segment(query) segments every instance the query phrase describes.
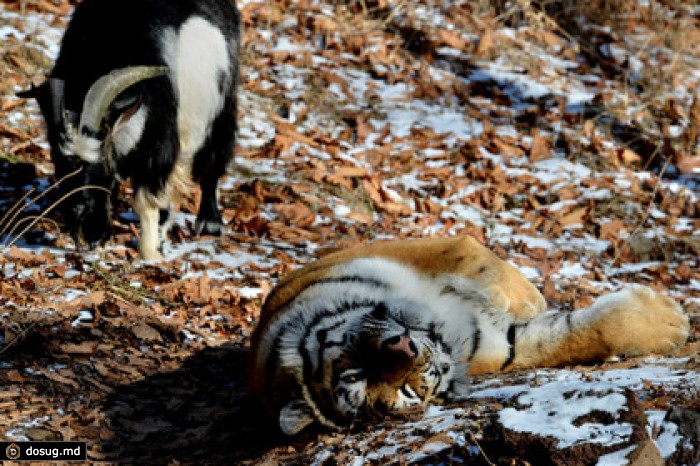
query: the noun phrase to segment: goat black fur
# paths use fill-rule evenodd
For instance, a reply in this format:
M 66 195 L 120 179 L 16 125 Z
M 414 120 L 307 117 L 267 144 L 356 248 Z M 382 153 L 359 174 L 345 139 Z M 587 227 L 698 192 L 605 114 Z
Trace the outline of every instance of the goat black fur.
M 177 191 L 184 172 L 202 187 L 202 199 L 197 217 L 198 233 L 220 234 L 223 224 L 217 204 L 217 185 L 232 157 L 237 127 L 236 114 L 236 94 L 239 74 L 240 18 L 234 0 L 86 0 L 77 6 L 62 40 L 60 52 L 53 69 L 44 83 L 23 95 L 37 98 L 46 122 L 49 141 L 57 179 L 66 178 L 61 187 L 63 192 L 78 191 L 67 200 L 67 221 L 78 244 L 95 246 L 111 236 L 110 196 L 118 180 L 131 178 L 134 190 L 134 208 L 141 221 L 140 253 L 144 259 L 159 259 L 164 225 L 173 195 Z M 157 67 L 165 71 L 127 86 L 111 101 L 97 127 L 79 127 L 85 109 L 87 92 L 102 76 L 131 67 Z

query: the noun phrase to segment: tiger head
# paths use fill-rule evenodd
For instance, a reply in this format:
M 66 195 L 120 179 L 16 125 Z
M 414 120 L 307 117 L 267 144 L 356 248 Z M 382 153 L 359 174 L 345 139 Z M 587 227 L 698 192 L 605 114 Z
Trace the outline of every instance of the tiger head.
M 336 429 L 348 426 L 356 419 L 370 416 L 375 417 L 398 412 L 410 407 L 442 402 L 463 395 L 466 390 L 466 368 L 460 362 L 463 343 L 424 307 L 412 301 L 395 299 L 374 304 L 370 303 L 315 319 L 309 330 L 295 345 L 299 352 L 292 356 L 291 351 L 280 361 L 295 374 L 296 386 L 291 400 L 280 410 L 279 423 L 284 433 L 292 436 L 314 421 Z

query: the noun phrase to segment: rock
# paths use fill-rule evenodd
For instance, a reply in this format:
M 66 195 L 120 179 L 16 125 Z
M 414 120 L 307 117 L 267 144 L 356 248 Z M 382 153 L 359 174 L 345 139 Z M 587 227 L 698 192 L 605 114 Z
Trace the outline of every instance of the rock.
M 658 450 L 646 432 L 646 416 L 636 395 L 630 390 L 621 391 L 610 389 L 606 391 L 595 391 L 576 393 L 566 392 L 562 394 L 568 403 L 548 404 L 552 400 L 535 401 L 519 397 L 511 401 L 509 406 L 494 417 L 484 435 L 482 446 L 490 460 L 497 464 L 508 464 L 511 460 L 525 461 L 531 464 L 567 466 L 596 464 L 600 457 L 618 452 L 621 457 L 627 457 L 630 465 L 639 466 L 660 466 L 664 463 Z M 532 426 L 525 429 L 516 429 L 511 426 L 513 420 L 528 419 L 528 414 L 532 414 Z M 574 440 L 567 438 L 566 431 L 581 432 L 581 438 Z M 587 407 L 591 407 L 586 415 L 577 414 Z M 544 407 L 552 410 L 543 415 L 539 412 Z M 616 406 L 613 412 L 609 406 Z M 557 435 L 556 431 L 561 431 L 562 435 Z M 572 416 L 571 411 L 578 413 Z
M 669 409 L 664 420 L 678 425 L 678 432 L 682 437 L 680 444 L 673 455 L 667 459 L 668 464 L 687 465 L 695 465 L 700 464 L 700 414 L 698 411 L 676 406 Z
M 670 408 L 665 417 L 665 420 L 673 422 L 679 426 L 679 430 L 682 435 L 688 439 L 700 439 L 700 413 L 696 411 L 687 408 L 674 406 L 675 407 Z
M 652 440 L 645 440 L 640 444 L 631 452 L 627 456 L 629 466 L 664 466 L 665 463 L 658 449 Z

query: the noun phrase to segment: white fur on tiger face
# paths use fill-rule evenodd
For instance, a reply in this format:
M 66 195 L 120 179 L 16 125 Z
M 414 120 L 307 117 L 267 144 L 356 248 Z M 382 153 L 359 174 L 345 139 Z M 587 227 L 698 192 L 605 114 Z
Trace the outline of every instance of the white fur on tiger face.
M 397 265 L 369 260 L 360 260 L 337 269 L 335 273 L 311 285 L 289 306 L 284 316 L 273 324 L 262 344 L 275 354 L 281 373 L 292 374 L 298 382 L 299 402 L 281 412 L 280 425 L 287 426 L 286 433 L 294 433 L 316 419 L 326 426 L 337 428 L 351 423 L 358 415 L 387 413 L 427 402 L 445 400 L 460 394 L 466 373 L 461 364 L 463 344 L 457 333 L 449 335 L 443 327 L 444 323 L 426 304 L 419 301 L 394 297 L 390 290 L 399 283 L 379 278 L 386 273 L 418 283 L 418 278 Z
M 398 242 L 397 249 L 374 256 L 372 246 L 347 260 L 318 261 L 279 286 L 268 298 L 267 316 L 254 334 L 249 378 L 251 394 L 276 418 L 282 431 L 292 436 L 314 422 L 335 429 L 350 425 L 355 420 L 395 412 L 417 405 L 441 402 L 466 395 L 467 372 L 476 373 L 597 360 L 619 353 L 638 354 L 669 351 L 686 340 L 689 328 L 688 320 L 676 303 L 642 286 L 604 297 L 592 306 L 578 311 L 543 313 L 544 303 L 536 289 L 510 266 L 487 255 L 489 251 L 476 249 L 494 267 L 506 267 L 496 272 L 477 266 L 478 273 L 491 272 L 487 280 L 498 281 L 501 289 L 464 270 L 440 266 L 426 274 L 420 255 L 433 259 L 452 263 L 479 244 L 444 241 L 440 242 Z M 290 292 L 290 298 L 275 305 L 278 293 Z M 435 253 L 425 250 L 425 246 L 437 248 Z M 518 296 L 525 296 L 524 302 L 515 302 Z

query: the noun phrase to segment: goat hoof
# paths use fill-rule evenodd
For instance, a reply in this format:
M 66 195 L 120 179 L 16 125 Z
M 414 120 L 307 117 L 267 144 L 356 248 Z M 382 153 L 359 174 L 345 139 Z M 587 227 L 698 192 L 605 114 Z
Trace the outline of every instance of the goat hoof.
M 139 251 L 143 260 L 150 261 L 161 261 L 164 259 L 162 254 L 161 253 L 161 252 L 156 249 L 142 249 Z
M 224 226 L 222 222 L 216 220 L 198 219 L 195 224 L 195 233 L 199 236 L 211 235 L 212 236 L 222 236 L 224 232 Z

